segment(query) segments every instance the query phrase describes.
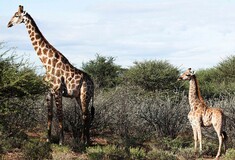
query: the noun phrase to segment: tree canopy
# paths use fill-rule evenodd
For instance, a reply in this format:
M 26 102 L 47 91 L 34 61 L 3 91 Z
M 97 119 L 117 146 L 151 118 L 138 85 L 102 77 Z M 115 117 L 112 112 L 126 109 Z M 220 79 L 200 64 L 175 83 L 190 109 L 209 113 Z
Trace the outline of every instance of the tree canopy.
M 5 50 L 1 43 L 0 46 L 0 96 L 0 137 L 3 131 L 8 137 L 8 134 L 16 134 L 20 132 L 18 131 L 28 127 L 32 124 L 34 117 L 36 116 L 32 113 L 35 111 L 30 108 L 34 107 L 35 102 L 38 98 L 40 96 L 46 91 L 47 87 L 43 82 L 42 77 L 37 75 L 33 67 L 28 65 L 27 61 L 21 58 L 17 57 L 11 49 Z
M 179 72 L 177 68 L 172 65 L 167 61 L 159 60 L 151 60 L 147 61 L 139 62 L 134 62 L 134 66 L 133 66 L 126 72 L 125 76 L 129 82 L 133 85 L 137 85 L 141 87 L 147 91 L 163 90 L 174 89 L 177 84 L 176 81 L 179 74 Z
M 0 97 L 9 97 L 7 98 L 14 97 L 22 97 L 28 95 L 41 94 L 43 90 L 44 91 L 46 87 L 43 83 L 42 78 L 36 74 L 35 70 L 29 67 L 25 64 L 23 60 L 19 60 L 19 62 L 16 62 L 16 58 L 14 55 L 4 58 L 3 57 L 4 54 L 0 54 Z
M 235 56 L 230 56 L 225 59 L 226 60 L 221 61 L 218 65 L 212 68 L 206 69 L 202 69 L 196 72 L 197 77 L 198 77 L 200 88 L 202 91 L 203 96 L 208 97 L 206 98 L 223 96 L 229 94 L 233 94 L 235 91 L 235 69 L 234 71 L 235 65 Z
M 119 75 L 120 75 L 122 71 L 121 66 L 117 65 L 114 63 L 115 59 L 114 57 L 107 57 L 97 54 L 95 60 L 90 60 L 89 62 L 81 64 L 84 71 L 91 75 L 94 80 L 97 87 L 100 88 L 110 88 L 114 87 L 120 83 L 120 80 Z

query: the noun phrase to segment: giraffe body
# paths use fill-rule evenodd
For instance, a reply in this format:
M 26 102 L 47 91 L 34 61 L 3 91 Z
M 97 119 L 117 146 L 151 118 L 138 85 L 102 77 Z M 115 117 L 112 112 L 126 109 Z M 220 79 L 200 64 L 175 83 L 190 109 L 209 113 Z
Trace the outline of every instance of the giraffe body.
M 208 127 L 213 126 L 217 134 L 219 141 L 219 146 L 218 151 L 216 157 L 217 158 L 220 156 L 221 152 L 222 145 L 224 142 L 225 148 L 225 152 L 226 150 L 226 146 L 225 142 L 227 137 L 226 132 L 222 131 L 223 128 L 222 128 L 225 122 L 225 117 L 221 108 L 213 108 L 206 105 L 200 93 L 198 82 L 195 75 L 191 70 L 191 68 L 190 68 L 180 76 L 178 80 L 189 80 L 190 85 L 189 88 L 189 97 L 190 111 L 188 115 L 188 118 L 192 127 L 194 136 L 195 152 L 197 149 L 197 144 L 199 140 L 200 153 L 201 151 L 202 153 L 202 135 L 201 128 L 204 127 Z
M 60 144 L 62 144 L 64 139 L 63 128 L 63 119 L 62 100 L 62 96 L 68 97 L 75 98 L 81 108 L 82 112 L 83 129 L 82 136 L 82 140 L 89 143 L 90 139 L 89 132 L 91 120 L 94 115 L 93 99 L 94 93 L 94 85 L 92 80 L 88 74 L 78 69 L 71 65 L 67 58 L 61 53 L 57 50 L 48 42 L 40 31 L 32 17 L 28 13 L 23 10 L 23 6 L 19 6 L 18 12 L 16 12 L 8 24 L 8 27 L 11 27 L 16 24 L 25 23 L 26 27 L 33 46 L 37 54 L 40 59 L 46 70 L 46 74 L 44 80 L 47 82 L 51 89 L 50 93 L 47 95 L 48 117 L 48 141 L 50 141 L 51 135 L 51 126 L 53 115 L 53 105 L 52 101 L 54 97 L 56 103 L 57 111 L 57 116 L 59 121 L 60 135 Z M 89 103 L 92 98 L 92 114 L 90 117 L 90 113 L 88 109 Z

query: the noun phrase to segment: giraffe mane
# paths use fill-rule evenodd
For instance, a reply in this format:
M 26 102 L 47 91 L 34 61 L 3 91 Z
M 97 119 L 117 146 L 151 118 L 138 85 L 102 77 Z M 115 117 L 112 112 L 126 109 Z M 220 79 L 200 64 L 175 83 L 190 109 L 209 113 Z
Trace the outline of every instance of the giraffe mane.
M 41 32 L 36 23 L 29 13 L 26 12 L 25 15 L 29 20 L 30 18 L 30 20 L 32 24 L 35 28 L 35 32 L 39 33 L 42 39 L 47 43 L 49 48 L 50 48 L 55 52 L 61 53 L 59 54 L 62 55 L 63 61 L 67 61 L 65 62 L 72 66 L 68 59 L 60 52 L 52 45 L 51 45 Z
M 202 98 L 201 94 L 198 81 L 195 75 L 193 75 L 193 77 L 195 80 L 196 88 L 196 92 L 198 97 L 201 102 L 205 104 L 203 97 Z

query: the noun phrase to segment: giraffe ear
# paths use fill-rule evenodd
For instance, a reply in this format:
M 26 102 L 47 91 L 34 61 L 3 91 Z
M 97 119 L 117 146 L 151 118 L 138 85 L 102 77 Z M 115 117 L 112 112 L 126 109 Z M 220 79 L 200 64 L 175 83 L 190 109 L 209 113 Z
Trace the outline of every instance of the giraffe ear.
M 196 71 L 191 71 L 191 75 L 195 75 Z
M 18 13 L 23 13 L 23 6 L 21 5 L 19 5 Z

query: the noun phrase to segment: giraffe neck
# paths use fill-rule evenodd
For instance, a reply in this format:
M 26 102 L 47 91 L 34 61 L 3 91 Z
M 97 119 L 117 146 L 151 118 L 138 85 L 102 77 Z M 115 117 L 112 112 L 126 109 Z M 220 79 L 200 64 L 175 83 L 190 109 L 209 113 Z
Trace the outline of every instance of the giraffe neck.
M 194 74 L 191 78 L 190 82 L 189 91 L 189 104 L 190 102 L 191 109 L 195 109 L 196 105 L 195 107 L 195 104 L 201 104 L 203 105 L 199 105 L 204 107 L 207 105 L 204 105 L 205 103 L 201 95 L 199 87 L 198 82 L 195 75 Z
M 43 35 L 40 31 L 32 17 L 27 13 L 24 18 L 24 22 L 28 31 L 29 36 L 31 40 L 33 46 L 36 52 L 40 59 L 47 71 L 47 72 L 49 71 L 50 73 L 51 66 L 53 69 L 57 63 L 61 62 L 69 64 L 70 68 L 72 66 L 67 59 L 47 41 Z

